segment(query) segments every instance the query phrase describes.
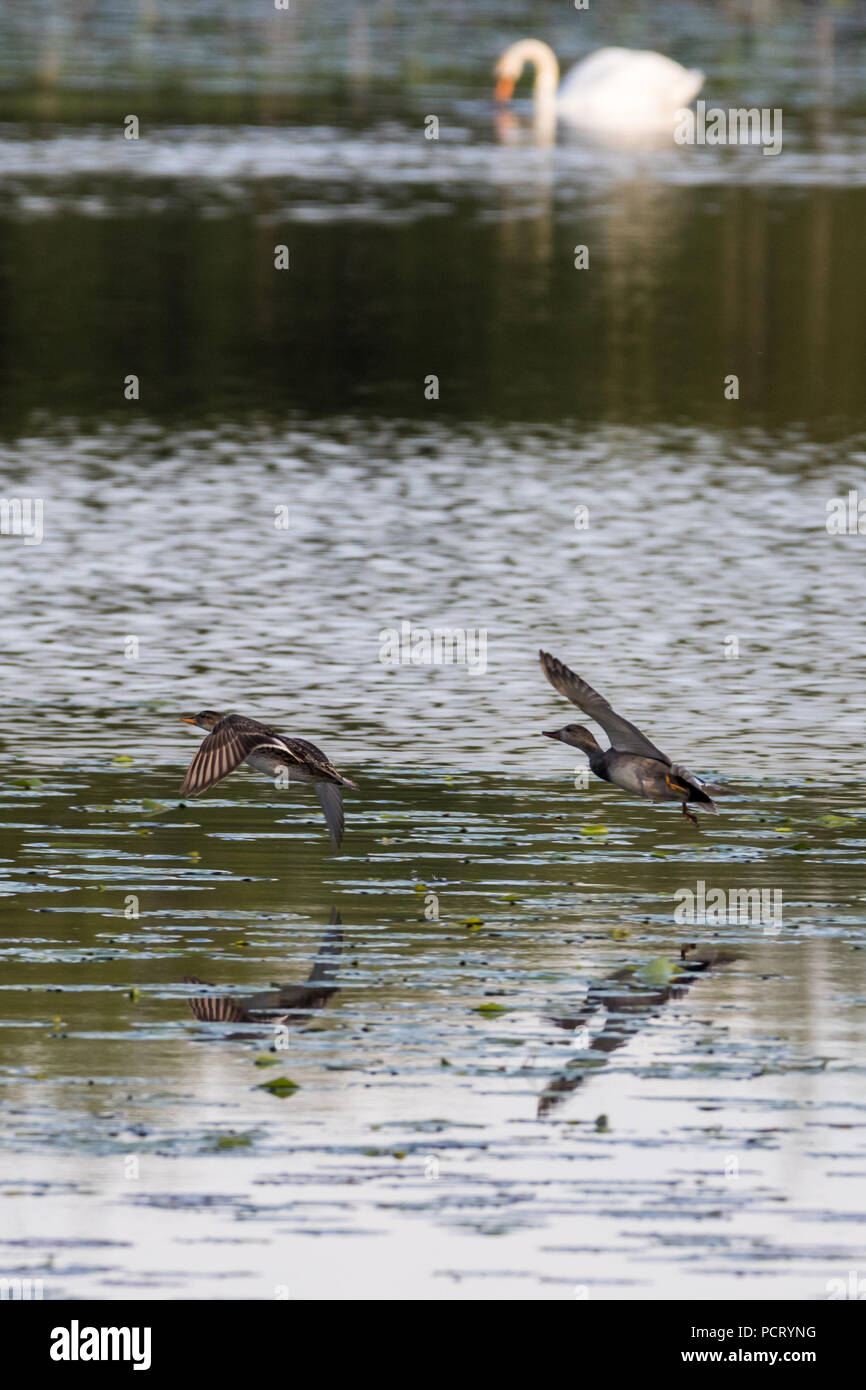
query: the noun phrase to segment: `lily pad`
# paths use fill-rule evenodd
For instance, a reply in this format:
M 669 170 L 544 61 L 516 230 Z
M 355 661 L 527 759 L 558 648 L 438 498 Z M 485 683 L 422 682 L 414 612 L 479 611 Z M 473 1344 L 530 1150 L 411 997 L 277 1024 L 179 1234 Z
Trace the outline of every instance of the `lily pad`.
M 252 1133 L 243 1133 L 239 1134 L 224 1134 L 215 1137 L 213 1141 L 214 1148 L 218 1150 L 228 1150 L 243 1147 L 247 1147 L 253 1142 L 253 1137 Z
M 261 1084 L 255 1089 L 263 1089 L 278 1097 L 283 1098 L 293 1095 L 299 1088 L 299 1084 L 286 1077 L 279 1077 Z
M 644 983 L 655 986 L 666 986 L 676 972 L 676 968 L 666 956 L 658 956 L 639 969 L 637 975 Z

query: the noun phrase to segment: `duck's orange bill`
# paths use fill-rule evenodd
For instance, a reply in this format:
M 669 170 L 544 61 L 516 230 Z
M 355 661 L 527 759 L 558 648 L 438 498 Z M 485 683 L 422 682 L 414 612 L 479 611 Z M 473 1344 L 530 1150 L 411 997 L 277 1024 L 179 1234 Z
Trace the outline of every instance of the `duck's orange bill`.
M 185 716 L 179 716 L 180 722 L 186 722 L 191 724 L 195 724 L 195 719 L 191 717 Z
M 514 79 L 504 76 L 498 79 L 496 84 L 494 97 L 497 102 L 503 103 L 509 101 L 513 93 L 514 87 Z

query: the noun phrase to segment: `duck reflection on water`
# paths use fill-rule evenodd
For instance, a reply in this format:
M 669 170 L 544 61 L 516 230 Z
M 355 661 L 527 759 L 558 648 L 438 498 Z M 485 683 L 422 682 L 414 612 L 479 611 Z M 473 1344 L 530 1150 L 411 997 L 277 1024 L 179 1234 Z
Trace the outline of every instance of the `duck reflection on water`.
M 603 1012 L 604 1020 L 601 1029 L 589 1037 L 583 1053 L 609 1054 L 626 1045 L 669 1001 L 681 999 L 701 974 L 727 966 L 741 957 L 737 952 L 723 947 L 701 946 L 692 943 L 682 947 L 679 961 L 675 966 L 661 957 L 643 967 L 632 965 L 619 969 L 591 987 L 582 1009 L 575 1016 L 551 1016 L 549 1020 L 562 1029 L 576 1033 Z M 566 1096 L 578 1088 L 604 1062 L 599 1058 L 584 1056 L 571 1060 L 564 1069 L 545 1086 L 538 1103 L 538 1117 L 545 1115 Z
M 323 939 L 307 981 L 275 985 L 252 994 L 239 996 L 213 994 L 193 995 L 186 1000 L 196 1020 L 202 1023 L 255 1025 L 271 1027 L 303 1022 L 312 1010 L 324 1008 L 340 990 L 335 982 L 343 944 L 342 922 L 338 912 L 332 908 L 329 930 Z M 195 977 L 185 976 L 182 983 L 210 989 L 215 986 Z M 250 1037 L 249 1033 L 226 1035 L 230 1037 Z

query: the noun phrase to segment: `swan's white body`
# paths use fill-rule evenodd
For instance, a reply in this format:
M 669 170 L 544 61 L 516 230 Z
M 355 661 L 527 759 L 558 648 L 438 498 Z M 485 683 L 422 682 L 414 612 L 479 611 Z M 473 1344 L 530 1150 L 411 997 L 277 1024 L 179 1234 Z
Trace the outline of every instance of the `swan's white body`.
M 526 63 L 535 67 L 534 95 L 537 117 L 554 116 L 599 131 L 659 131 L 673 128 L 677 113 L 690 103 L 703 85 L 704 74 L 696 69 L 686 69 L 660 53 L 613 48 L 601 48 L 574 66 L 560 83 L 558 61 L 548 44 L 529 38 L 515 43 L 502 55 L 496 67 L 498 100 L 507 100 Z

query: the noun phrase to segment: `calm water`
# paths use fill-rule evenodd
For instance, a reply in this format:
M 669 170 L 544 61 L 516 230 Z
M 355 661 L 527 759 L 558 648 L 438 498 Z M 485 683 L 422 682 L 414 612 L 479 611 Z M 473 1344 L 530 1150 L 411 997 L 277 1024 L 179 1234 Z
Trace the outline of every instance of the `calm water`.
M 262 27 L 243 4 L 201 19 L 196 5 L 162 3 L 35 19 L 1 13 L 0 166 L 0 492 L 42 501 L 42 542 L 2 535 L 3 697 L 0 703 L 0 1100 L 0 1276 L 43 1278 L 46 1297 L 821 1298 L 866 1261 L 863 614 L 864 535 L 827 533 L 827 503 L 866 485 L 864 12 L 792 7 L 762 25 L 717 6 L 618 6 L 616 20 L 546 5 L 446 6 L 422 16 L 409 4 L 304 6 Z M 489 96 L 492 62 L 508 41 L 531 32 L 573 59 L 600 43 L 649 44 L 707 72 L 707 102 L 784 108 L 785 150 L 607 148 L 562 131 L 552 149 L 533 144 L 527 101 L 497 126 Z M 540 734 L 572 717 L 536 665 L 539 645 L 569 661 L 667 750 L 734 789 L 697 833 L 678 813 L 575 778 L 583 759 Z M 177 792 L 198 737 L 176 715 L 203 706 L 243 710 L 319 742 L 361 789 L 348 795 L 344 853 L 332 855 L 315 799 L 243 771 L 187 806 Z M 404 623 L 486 631 L 485 669 L 381 664 L 381 632 Z M 676 904 L 697 888 L 764 891 L 780 919 L 677 921 Z M 248 997 L 310 978 L 276 1028 Z M 213 994 L 241 1001 L 232 1021 L 206 1021 Z M 142 119 L 138 143 L 120 135 L 128 112 Z M 574 245 L 590 247 L 590 270 L 574 270 Z M 290 247 L 290 270 L 273 270 L 276 244 Z M 422 137 L 427 114 L 439 114 L 440 141 Z M 724 399 L 727 374 L 740 376 L 740 400 Z M 123 400 L 127 375 L 140 377 L 140 399 Z

